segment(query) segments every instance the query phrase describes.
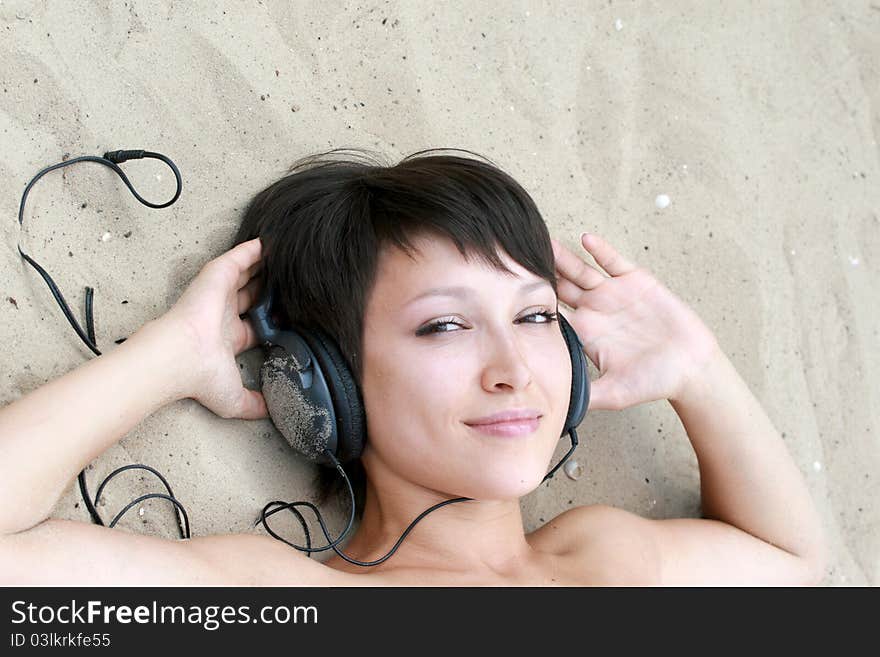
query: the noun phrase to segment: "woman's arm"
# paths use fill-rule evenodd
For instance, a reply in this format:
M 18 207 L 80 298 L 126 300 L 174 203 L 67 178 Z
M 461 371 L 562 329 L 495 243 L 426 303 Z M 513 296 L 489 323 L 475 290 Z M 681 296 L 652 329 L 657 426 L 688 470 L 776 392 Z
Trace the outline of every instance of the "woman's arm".
M 668 399 L 683 423 L 697 455 L 701 476 L 703 519 L 646 520 L 620 510 L 599 509 L 615 526 L 632 528 L 631 535 L 648 539 L 645 552 L 656 555 L 659 582 L 696 584 L 717 583 L 815 583 L 820 579 L 828 553 L 820 520 L 801 474 L 765 412 L 720 348 L 713 334 L 690 308 L 646 270 L 636 266 L 597 235 L 581 237 L 582 245 L 605 271 L 592 267 L 554 240 L 560 298 L 576 310 L 569 321 L 578 332 L 587 354 L 602 374 L 592 385 L 590 408 L 619 410 L 648 401 Z
M 0 584 L 262 584 L 279 581 L 304 585 L 329 583 L 325 567 L 262 536 L 246 535 L 203 536 L 184 541 L 173 541 L 80 522 L 46 518 L 71 480 L 91 461 L 154 410 L 177 399 L 192 397 L 223 418 L 259 419 L 268 415 L 261 393 L 244 388 L 235 356 L 257 345 L 253 329 L 241 316 L 259 295 L 259 280 L 254 277 L 259 267 L 261 245 L 258 239 L 243 243 L 205 265 L 172 309 L 160 318 L 149 322 L 119 347 L 88 362 L 0 410 L 0 574 Z
M 822 581 L 829 554 L 822 523 L 802 475 L 768 416 L 726 355 L 718 348 L 699 373 L 669 402 L 681 420 L 696 453 L 700 470 L 702 519 L 675 519 L 651 521 L 649 533 L 657 548 L 659 564 L 659 581 L 665 584 L 817 584 Z
M 76 475 L 147 416 L 164 405 L 184 397 L 174 374 L 181 359 L 174 346 L 181 342 L 168 332 L 172 328 L 160 319 L 149 322 L 118 347 L 91 360 L 65 375 L 38 388 L 0 410 L 0 525 L 0 535 L 15 533 L 33 527 L 46 518 Z
M 235 356 L 256 346 L 257 339 L 249 320 L 241 318 L 257 297 L 260 287 L 261 243 L 258 238 L 240 244 L 206 264 L 169 311 L 145 325 L 119 347 L 92 360 L 0 410 L 0 497 L 5 503 L 0 509 L 0 536 L 30 528 L 45 519 L 75 475 L 143 419 L 164 404 L 191 396 L 222 418 L 253 419 L 268 417 L 262 394 L 243 387 Z
M 682 422 L 696 453 L 700 469 L 702 517 L 723 521 L 804 559 L 818 571 L 823 571 L 827 555 L 822 524 L 801 472 L 790 456 L 783 440 L 762 407 L 725 354 L 719 349 L 699 376 L 689 382 L 676 399 L 669 401 Z
M 708 585 L 815 585 L 822 581 L 828 556 L 822 525 L 802 476 L 770 420 L 724 353 L 717 348 L 694 377 L 670 402 L 683 423 L 697 456 L 700 468 L 702 518 L 649 519 L 609 505 L 591 505 L 572 510 L 574 526 L 589 532 L 581 558 L 587 566 L 595 567 L 597 561 L 613 565 L 615 585 L 703 586 Z
M 322 586 L 337 582 L 324 566 L 266 536 L 240 534 L 195 537 L 187 541 L 170 540 L 82 522 L 47 518 L 62 493 L 79 471 L 149 414 L 169 402 L 186 397 L 180 366 L 188 357 L 174 346 L 181 343 L 175 327 L 159 318 L 148 323 L 117 348 L 90 361 L 0 410 L 0 549 L 0 585 L 265 585 L 273 583 Z

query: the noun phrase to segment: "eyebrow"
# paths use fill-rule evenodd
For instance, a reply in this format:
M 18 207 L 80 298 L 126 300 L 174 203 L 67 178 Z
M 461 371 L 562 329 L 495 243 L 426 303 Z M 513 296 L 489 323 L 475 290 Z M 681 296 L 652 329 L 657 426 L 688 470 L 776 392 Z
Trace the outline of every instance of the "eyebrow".
M 475 296 L 473 288 L 458 286 L 449 286 L 443 287 L 432 288 L 414 297 L 404 304 L 406 306 L 424 298 L 432 296 L 444 296 L 458 298 L 467 298 Z M 542 279 L 542 280 L 524 284 L 520 288 L 520 293 L 527 293 L 544 286 L 552 288 L 549 282 Z

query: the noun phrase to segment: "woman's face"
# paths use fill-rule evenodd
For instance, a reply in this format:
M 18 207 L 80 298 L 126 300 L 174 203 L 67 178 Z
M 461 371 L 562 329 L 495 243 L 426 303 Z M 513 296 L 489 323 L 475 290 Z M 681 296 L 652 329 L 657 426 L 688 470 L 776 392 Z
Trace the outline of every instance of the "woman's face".
M 393 245 L 382 252 L 373 289 L 367 303 L 364 320 L 362 392 L 366 410 L 368 439 L 363 458 L 369 476 L 372 459 L 381 459 L 385 467 L 409 482 L 447 494 L 482 499 L 508 499 L 521 497 L 537 487 L 545 475 L 562 431 L 570 399 L 571 365 L 558 322 L 534 313 L 556 313 L 557 299 L 550 283 L 520 266 L 503 252 L 498 255 L 517 276 L 512 277 L 478 260 L 465 261 L 452 242 L 444 238 L 424 238 L 416 241 L 415 261 Z M 534 432 L 515 436 L 491 436 L 468 425 L 469 421 L 510 409 L 535 409 L 541 416 Z M 429 294 L 433 289 L 450 287 L 464 288 L 450 294 Z M 446 322 L 432 328 L 433 322 Z

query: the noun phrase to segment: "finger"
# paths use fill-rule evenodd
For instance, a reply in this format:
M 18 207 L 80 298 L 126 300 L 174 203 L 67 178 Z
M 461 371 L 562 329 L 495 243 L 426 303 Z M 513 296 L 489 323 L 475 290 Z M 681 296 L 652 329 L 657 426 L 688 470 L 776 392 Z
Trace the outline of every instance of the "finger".
M 239 244 L 219 257 L 220 260 L 226 260 L 232 263 L 238 275 L 238 287 L 242 287 L 251 277 L 261 261 L 262 253 L 262 244 L 260 238 L 258 237 L 253 239 Z
M 243 272 L 239 272 L 237 283 L 239 288 L 243 287 L 249 281 L 255 277 L 260 275 L 262 271 L 262 260 L 253 265 Z
M 255 277 L 261 275 L 263 262 L 262 259 L 252 265 L 247 270 L 238 273 L 237 286 L 240 289 Z
M 254 348 L 261 343 L 251 321 L 248 317 L 241 320 L 241 332 L 237 344 L 235 355 L 237 356 L 242 353 Z
M 235 416 L 241 419 L 254 420 L 268 417 L 268 411 L 265 400 L 261 392 L 244 388 L 239 399 L 238 410 Z
M 251 308 L 251 307 L 261 291 L 263 282 L 261 277 L 254 277 L 246 285 L 237 292 L 237 314 L 241 315 Z
M 584 232 L 581 236 L 581 242 L 584 247 L 593 257 L 602 268 L 612 276 L 619 276 L 630 272 L 636 269 L 635 265 L 623 256 L 606 241 L 601 237 L 597 235 Z
M 607 278 L 604 274 L 586 263 L 562 244 L 551 238 L 551 242 L 556 260 L 555 265 L 556 269 L 562 276 L 578 286 L 586 290 L 594 288 Z
M 577 308 L 584 305 L 583 296 L 585 291 L 582 288 L 565 278 L 557 278 L 557 295 L 559 300 L 565 303 L 573 308 Z

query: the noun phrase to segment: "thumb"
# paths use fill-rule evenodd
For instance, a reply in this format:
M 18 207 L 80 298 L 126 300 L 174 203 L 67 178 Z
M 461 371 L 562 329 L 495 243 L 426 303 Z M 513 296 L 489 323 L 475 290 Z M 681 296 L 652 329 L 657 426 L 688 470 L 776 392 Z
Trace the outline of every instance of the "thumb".
M 243 388 L 243 392 L 240 401 L 239 409 L 237 417 L 241 419 L 252 420 L 262 419 L 268 417 L 268 410 L 263 395 L 258 391 Z

